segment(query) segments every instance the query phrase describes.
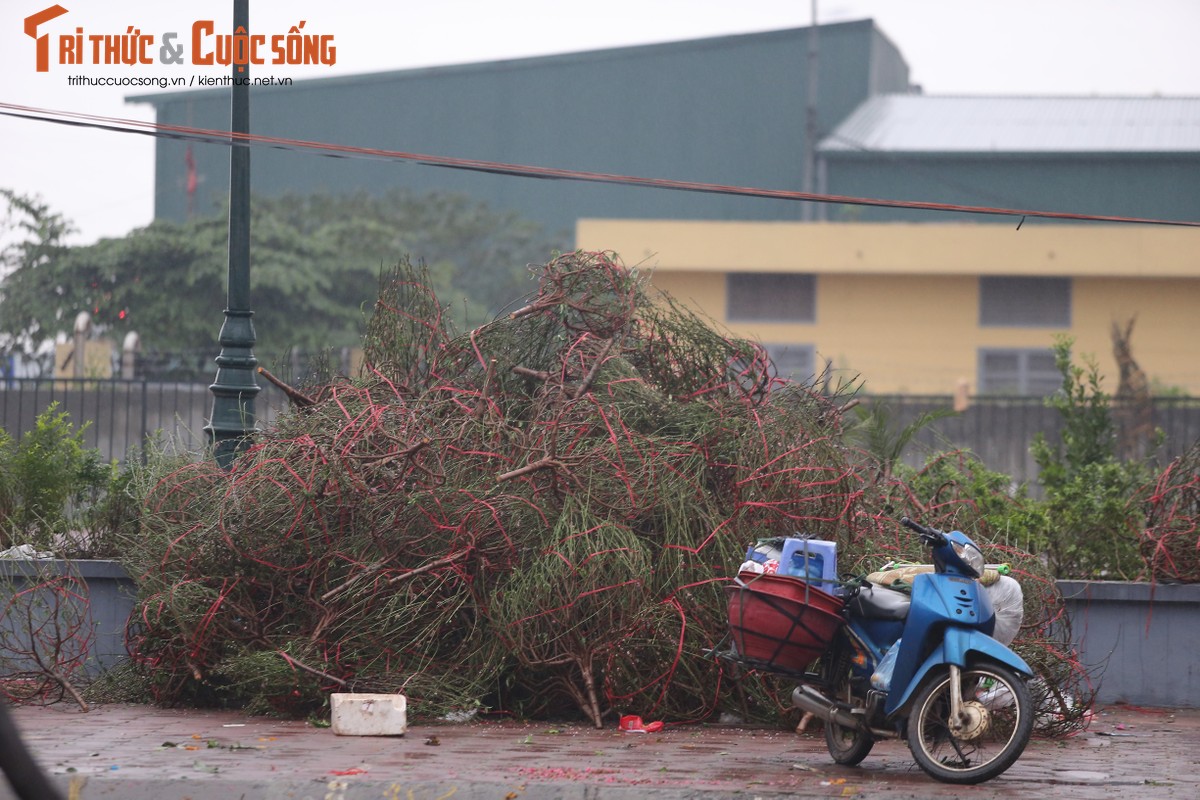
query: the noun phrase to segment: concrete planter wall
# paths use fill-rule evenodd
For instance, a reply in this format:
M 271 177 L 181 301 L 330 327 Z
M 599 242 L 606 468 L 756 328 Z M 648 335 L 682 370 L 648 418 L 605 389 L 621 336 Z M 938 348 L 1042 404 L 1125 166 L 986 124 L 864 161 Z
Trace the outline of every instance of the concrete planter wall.
M 1168 707 L 1200 707 L 1200 588 L 1197 584 L 1181 585 L 1111 582 L 1059 581 L 1080 659 L 1098 688 L 1097 701 L 1101 703 L 1125 702 L 1137 705 Z
M 1200 585 L 1157 585 L 1144 583 L 1059 581 L 1076 647 L 1098 690 L 1097 699 L 1100 703 L 1126 702 L 1137 705 L 1168 707 L 1200 707 L 1200 620 Z M 89 596 L 88 611 L 95 636 L 88 669 L 97 671 L 113 666 L 126 656 L 125 627 L 137 593 L 134 583 L 116 561 L 75 561 L 70 564 L 87 583 Z M 38 568 L 65 569 L 66 561 L 0 561 L 0 592 L 11 586 L 18 591 L 37 577 Z M 0 609 L 8 598 L 0 597 Z
M 71 569 L 87 583 L 86 625 L 91 627 L 94 637 L 87 662 L 87 672 L 96 674 L 114 665 L 127 656 L 125 641 L 126 624 L 136 596 L 136 586 L 119 563 L 105 560 L 84 560 L 68 562 L 59 560 L 14 560 L 2 559 L 0 563 L 0 592 L 18 592 L 39 581 L 42 575 L 64 572 Z M 0 610 L 8 604 L 9 596 L 0 596 Z M 14 620 L 2 620 L 0 624 L 13 625 Z

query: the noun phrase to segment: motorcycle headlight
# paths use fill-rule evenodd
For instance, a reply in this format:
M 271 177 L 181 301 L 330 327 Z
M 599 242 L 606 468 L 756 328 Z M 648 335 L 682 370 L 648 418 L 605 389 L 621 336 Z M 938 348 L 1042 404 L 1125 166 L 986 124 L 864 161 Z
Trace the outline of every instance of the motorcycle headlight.
M 985 564 L 983 554 L 977 547 L 970 543 L 963 543 L 955 542 L 953 545 L 956 555 L 968 566 L 975 572 L 977 577 L 982 577 L 985 568 Z

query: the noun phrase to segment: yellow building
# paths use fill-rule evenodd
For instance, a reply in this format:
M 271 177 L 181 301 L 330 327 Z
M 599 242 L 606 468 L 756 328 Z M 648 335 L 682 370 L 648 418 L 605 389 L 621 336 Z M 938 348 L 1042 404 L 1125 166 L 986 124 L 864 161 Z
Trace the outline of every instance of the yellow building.
M 1137 317 L 1132 338 L 1132 355 L 1154 386 L 1200 394 L 1200 230 L 1144 225 L 963 224 L 734 222 L 584 219 L 577 222 L 577 248 L 615 251 L 627 265 L 652 270 L 653 285 L 688 303 L 733 332 L 765 343 L 782 371 L 806 378 L 830 364 L 841 378 L 861 377 L 870 393 L 951 394 L 965 381 L 970 394 L 1040 394 L 1052 391 L 1062 382 L 1049 351 L 1057 334 L 1075 338 L 1074 354 L 1096 358 L 1108 393 L 1116 391 L 1119 374 L 1112 347 L 1111 327 Z

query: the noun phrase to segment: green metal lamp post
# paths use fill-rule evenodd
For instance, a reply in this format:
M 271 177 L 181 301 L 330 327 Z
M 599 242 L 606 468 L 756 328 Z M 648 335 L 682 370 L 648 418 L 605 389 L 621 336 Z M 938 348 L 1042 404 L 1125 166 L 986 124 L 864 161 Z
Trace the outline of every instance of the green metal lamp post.
M 256 425 L 255 397 L 260 390 L 255 377 L 257 362 L 252 350 L 256 339 L 250 306 L 250 147 L 244 136 L 249 133 L 249 65 L 236 63 L 235 59 L 231 92 L 230 201 L 228 227 L 228 278 L 227 305 L 219 338 L 221 351 L 215 360 L 218 366 L 215 381 L 209 388 L 214 397 L 210 421 L 205 429 L 218 464 L 227 470 L 238 454 L 247 445 Z M 248 33 L 248 0 L 234 0 L 234 32 Z

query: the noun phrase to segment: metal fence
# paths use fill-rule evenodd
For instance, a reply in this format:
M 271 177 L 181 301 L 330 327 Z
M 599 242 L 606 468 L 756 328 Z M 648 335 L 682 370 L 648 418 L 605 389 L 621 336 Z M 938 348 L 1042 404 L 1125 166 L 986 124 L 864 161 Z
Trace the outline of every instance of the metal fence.
M 919 431 L 902 459 L 911 466 L 921 466 L 929 453 L 951 449 L 971 450 L 991 470 L 1009 475 L 1017 482 L 1034 482 L 1039 472 L 1030 449 L 1036 436 L 1041 433 L 1052 445 L 1060 441 L 1063 424 L 1062 415 L 1055 409 L 1046 405 L 1044 397 L 993 396 L 971 398 L 966 409 L 956 414 L 938 419 Z M 1130 442 L 1128 456 L 1145 456 L 1162 465 L 1185 452 L 1200 439 L 1200 398 L 1161 397 L 1153 399 L 1146 413 L 1133 413 L 1134 409 L 1114 403 L 1110 406 L 1120 441 Z M 893 426 L 898 429 L 937 409 L 953 409 L 954 399 L 950 396 L 877 396 L 864 398 L 864 403 L 884 406 Z M 1160 430 L 1163 442 L 1155 449 L 1148 445 Z M 1127 421 L 1135 421 L 1141 428 L 1140 433 L 1129 429 Z
M 13 379 L 0 386 L 0 426 L 16 440 L 34 427 L 36 417 L 54 403 L 77 425 L 88 423 L 84 438 L 87 446 L 97 448 L 106 460 L 123 460 L 142 446 L 148 436 L 159 435 L 167 445 L 198 451 L 205 445 L 204 430 L 213 400 L 207 383 L 116 380 Z M 928 453 L 950 449 L 967 449 L 975 453 L 989 469 L 1009 475 L 1018 482 L 1033 482 L 1038 472 L 1029 447 L 1039 432 L 1055 443 L 1063 426 L 1061 416 L 1040 397 L 972 397 L 967 410 L 938 420 L 921 430 L 903 456 L 906 463 L 919 467 Z M 1181 454 L 1200 439 L 1200 398 L 1155 398 L 1146 422 L 1164 433 L 1163 445 L 1153 455 L 1162 464 Z M 952 396 L 863 396 L 863 406 L 882 405 L 896 430 L 927 412 L 954 407 Z M 267 426 L 287 404 L 285 395 L 271 384 L 264 385 L 255 402 L 259 423 Z
M 34 428 L 37 417 L 56 404 L 56 410 L 69 414 L 69 421 L 77 427 L 85 425 L 84 445 L 98 450 L 106 461 L 123 461 L 131 455 L 138 455 L 149 437 L 157 437 L 165 448 L 199 452 L 206 444 L 204 429 L 211 411 L 213 397 L 206 383 L 111 379 L 102 380 L 37 378 L 33 379 L 8 379 L 0 388 L 0 425 L 15 441 Z M 268 383 L 255 399 L 256 415 L 260 423 L 267 425 L 288 402 L 282 392 Z

